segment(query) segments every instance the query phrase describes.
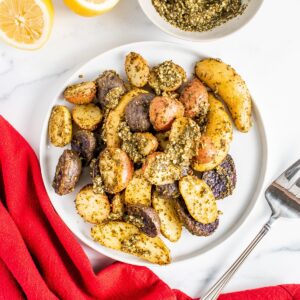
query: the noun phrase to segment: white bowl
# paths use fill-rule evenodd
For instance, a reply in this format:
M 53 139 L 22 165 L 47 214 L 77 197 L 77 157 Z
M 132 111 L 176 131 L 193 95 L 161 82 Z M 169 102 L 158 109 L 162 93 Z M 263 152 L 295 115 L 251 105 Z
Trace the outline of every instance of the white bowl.
M 180 29 L 173 26 L 163 19 L 157 12 L 152 4 L 152 0 L 139 0 L 139 3 L 143 11 L 150 21 L 162 30 L 167 33 L 178 38 L 186 40 L 198 42 L 203 41 L 208 41 L 221 38 L 229 35 L 235 32 L 241 28 L 249 22 L 254 16 L 262 5 L 263 0 L 242 0 L 243 3 L 247 4 L 247 7 L 243 13 L 243 14 L 232 19 L 226 23 L 221 25 L 217 27 L 212 30 L 204 32 L 192 32 L 184 31 Z

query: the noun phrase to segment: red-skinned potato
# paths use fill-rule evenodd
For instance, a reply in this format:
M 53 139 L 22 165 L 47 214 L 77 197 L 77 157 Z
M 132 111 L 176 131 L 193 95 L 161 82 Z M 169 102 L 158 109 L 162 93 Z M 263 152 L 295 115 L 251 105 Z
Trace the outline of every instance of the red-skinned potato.
M 134 169 L 133 164 L 126 153 L 122 150 L 118 148 L 106 148 L 100 153 L 99 166 L 101 177 L 103 181 L 105 191 L 112 194 L 116 194 L 126 188 L 133 175 Z
M 192 118 L 193 118 L 200 115 L 205 116 L 208 110 L 209 105 L 208 102 L 208 93 L 205 86 L 201 83 L 201 81 L 196 78 L 194 78 L 186 85 L 181 94 L 179 100 L 184 106 L 185 108 L 185 116 Z
M 184 114 L 184 108 L 183 104 L 179 101 L 175 99 L 170 98 L 161 96 L 158 96 L 153 99 L 150 105 L 149 113 L 150 117 L 150 121 L 156 131 L 164 131 L 170 129 L 173 121 L 176 119 L 174 118 L 182 117 Z
M 217 152 L 217 150 L 212 141 L 210 137 L 206 136 L 203 135 L 200 139 L 200 146 L 197 152 L 197 154 L 195 158 L 196 159 L 198 163 L 203 164 L 210 163 L 208 162 L 212 161 Z

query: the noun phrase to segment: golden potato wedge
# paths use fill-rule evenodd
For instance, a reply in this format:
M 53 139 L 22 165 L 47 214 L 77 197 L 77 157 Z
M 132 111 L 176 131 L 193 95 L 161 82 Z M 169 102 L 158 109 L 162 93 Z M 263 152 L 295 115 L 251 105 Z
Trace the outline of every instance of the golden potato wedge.
M 198 78 L 202 81 L 224 100 L 228 107 L 237 129 L 242 132 L 248 132 L 251 126 L 251 118 L 252 102 L 250 93 L 245 82 L 241 77 L 232 67 L 217 59 L 208 58 L 200 61 L 196 64 L 195 71 Z
M 145 157 L 150 154 L 156 151 L 158 146 L 158 142 L 155 136 L 152 134 L 148 132 L 142 133 L 138 132 L 133 134 L 133 138 L 136 142 L 137 146 L 137 148 L 140 154 Z
M 121 99 L 117 107 L 110 111 L 105 121 L 104 127 L 103 130 L 103 138 L 105 141 L 107 145 L 107 147 L 114 147 L 118 148 L 121 147 L 121 140 L 118 134 L 119 126 L 121 121 L 123 121 L 126 107 L 129 102 L 136 96 L 143 93 L 147 93 L 149 92 L 139 89 L 133 89 L 124 95 Z
M 144 177 L 141 169 L 140 169 L 134 172 L 134 174 L 125 191 L 125 203 L 133 205 L 138 204 L 142 204 L 147 206 L 151 206 L 151 183 Z
M 177 180 L 181 177 L 181 169 L 179 166 L 172 164 L 166 154 L 162 152 L 154 152 L 147 157 L 143 165 L 142 170 L 144 176 L 151 184 L 158 185 L 163 185 L 172 183 Z
M 96 94 L 96 83 L 93 81 L 87 81 L 89 82 L 84 82 L 68 86 L 63 93 L 64 95 L 65 100 L 71 103 L 76 104 L 87 104 L 92 102 Z
M 65 106 L 57 105 L 52 108 L 51 114 L 49 120 L 48 129 L 48 133 L 50 141 L 54 146 L 59 147 L 63 147 L 70 143 L 72 139 L 72 121 L 71 114 L 67 107 Z
M 121 194 L 116 194 L 113 198 L 111 204 L 111 212 L 109 216 L 109 219 L 112 220 L 121 220 L 124 214 L 125 209 L 124 204 L 124 197 L 123 193 Z
M 170 263 L 171 259 L 169 250 L 162 240 L 158 237 L 152 238 L 140 232 L 138 228 L 131 224 L 119 221 L 112 221 L 107 223 L 94 226 L 91 230 L 91 235 L 94 240 L 100 244 L 107 247 L 134 255 L 146 260 L 152 263 L 162 265 Z
M 198 171 L 204 172 L 210 170 L 214 168 L 221 163 L 228 153 L 232 139 L 232 133 L 233 131 L 231 121 L 226 111 L 224 105 L 220 101 L 216 99 L 212 93 L 209 93 L 208 99 L 209 101 L 210 107 L 207 118 L 207 124 L 206 129 L 200 139 L 200 145 L 197 152 L 192 164 L 192 168 Z
M 106 148 L 100 153 L 99 160 L 99 168 L 105 191 L 109 193 L 114 194 L 118 193 L 125 189 L 129 183 L 132 177 L 134 169 L 133 164 L 126 153 L 122 150 L 118 148 Z
M 204 224 L 208 224 L 213 222 L 217 219 L 219 214 L 216 201 L 214 197 L 213 193 L 207 184 L 202 180 L 197 177 L 192 175 L 187 176 L 182 178 L 179 182 L 179 189 L 185 203 L 190 214 L 195 220 Z
M 103 115 L 99 107 L 94 104 L 90 103 L 91 104 L 79 105 L 75 105 L 75 106 L 72 111 L 72 116 L 75 123 L 82 129 L 89 130 L 91 131 L 97 128 L 97 127 L 100 123 L 103 117 Z
M 129 81 L 133 86 L 138 87 L 142 87 L 146 85 L 148 81 L 149 77 L 150 70 L 147 61 L 139 54 L 134 52 L 130 52 L 126 57 L 125 64 L 125 70 Z
M 155 210 L 160 218 L 161 226 L 160 230 L 163 235 L 172 242 L 178 241 L 181 236 L 182 229 L 182 225 L 178 217 L 174 206 L 173 205 L 173 199 L 168 199 L 158 196 L 160 195 L 156 192 L 153 193 L 152 201 L 152 205 Z
M 75 203 L 77 212 L 85 221 L 96 224 L 102 222 L 107 219 L 110 213 L 110 203 L 107 196 L 103 193 L 101 194 L 97 194 L 93 192 L 93 186 L 90 184 L 82 188 L 76 197 Z

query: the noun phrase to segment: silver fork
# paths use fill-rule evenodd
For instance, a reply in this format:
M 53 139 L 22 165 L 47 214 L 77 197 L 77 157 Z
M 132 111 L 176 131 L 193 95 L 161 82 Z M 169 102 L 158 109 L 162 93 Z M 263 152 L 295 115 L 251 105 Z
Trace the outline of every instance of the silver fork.
M 279 217 L 294 218 L 300 217 L 300 159 L 299 159 L 271 184 L 266 190 L 265 195 L 267 201 L 271 209 L 272 213 L 267 223 L 262 228 L 257 235 L 244 251 L 227 271 L 223 275 L 210 289 L 201 299 L 204 300 L 213 300 L 217 299 L 223 289 L 245 260 L 259 242 L 267 233 L 271 228 L 272 225 Z

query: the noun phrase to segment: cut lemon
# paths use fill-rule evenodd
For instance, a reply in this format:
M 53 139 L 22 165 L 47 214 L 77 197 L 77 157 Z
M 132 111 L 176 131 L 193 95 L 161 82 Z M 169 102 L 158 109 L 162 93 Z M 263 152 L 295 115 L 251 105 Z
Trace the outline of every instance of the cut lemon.
M 31 50 L 40 48 L 47 40 L 51 31 L 53 20 L 53 7 L 50 0 L 0 0 L 0 37 L 9 44 L 18 48 Z
M 89 17 L 99 15 L 108 11 L 112 9 L 119 1 L 120 0 L 64 0 L 65 4 L 73 11 L 79 15 Z

